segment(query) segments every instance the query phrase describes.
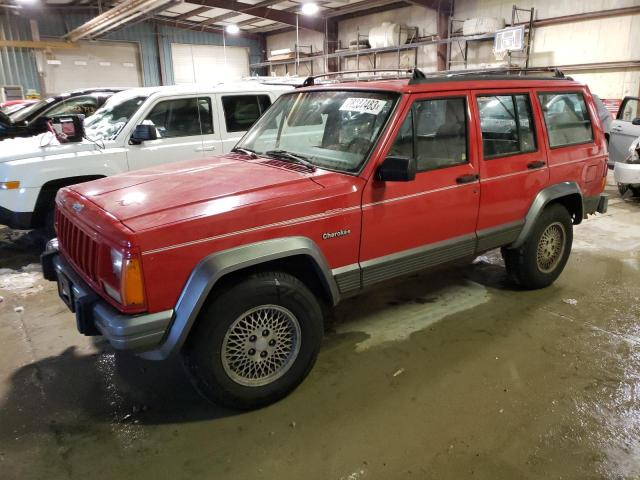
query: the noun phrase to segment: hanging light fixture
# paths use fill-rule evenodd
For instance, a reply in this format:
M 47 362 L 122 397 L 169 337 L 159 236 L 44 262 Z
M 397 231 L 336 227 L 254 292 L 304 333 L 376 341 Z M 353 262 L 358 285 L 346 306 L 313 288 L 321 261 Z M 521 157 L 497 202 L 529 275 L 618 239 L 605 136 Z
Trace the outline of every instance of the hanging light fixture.
M 238 34 L 240 31 L 240 29 L 238 25 L 234 24 L 228 24 L 225 29 L 227 33 L 232 34 Z
M 301 7 L 301 12 L 302 14 L 310 16 L 310 15 L 314 15 L 319 12 L 319 8 L 317 4 L 312 2 L 306 2 L 308 3 L 303 3 Z

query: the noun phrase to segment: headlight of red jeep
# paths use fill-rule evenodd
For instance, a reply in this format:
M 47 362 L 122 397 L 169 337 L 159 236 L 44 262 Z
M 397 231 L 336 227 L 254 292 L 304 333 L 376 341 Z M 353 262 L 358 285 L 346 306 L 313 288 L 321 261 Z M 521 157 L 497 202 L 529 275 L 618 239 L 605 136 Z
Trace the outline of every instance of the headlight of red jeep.
M 137 254 L 123 252 L 112 248 L 110 254 L 111 268 L 115 285 L 110 285 L 110 282 L 104 282 L 105 290 L 112 298 L 125 307 L 133 308 L 138 307 L 143 307 L 145 304 L 144 285 L 140 258 Z

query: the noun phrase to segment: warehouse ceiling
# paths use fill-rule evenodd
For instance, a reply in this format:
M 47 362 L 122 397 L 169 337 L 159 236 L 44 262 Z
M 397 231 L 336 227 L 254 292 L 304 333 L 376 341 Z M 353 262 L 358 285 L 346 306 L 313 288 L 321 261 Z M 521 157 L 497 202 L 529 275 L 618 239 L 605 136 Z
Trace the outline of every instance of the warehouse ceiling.
M 272 32 L 291 28 L 298 24 L 302 28 L 324 32 L 326 27 L 326 19 L 352 16 L 365 11 L 371 13 L 414 4 L 432 8 L 449 5 L 449 0 L 403 0 L 399 1 L 379 0 L 321 0 L 313 1 L 318 7 L 318 12 L 310 16 L 300 14 L 303 4 L 312 2 L 308 0 L 194 0 L 193 2 L 174 0 L 44 0 L 49 8 L 66 11 L 91 11 L 95 16 L 109 14 L 110 10 L 121 11 L 129 10 L 132 14 L 106 31 L 111 31 L 139 21 L 152 19 L 164 24 L 182 28 L 208 30 L 222 29 L 231 24 L 238 26 L 241 32 L 248 34 Z M 30 7 L 25 0 L 0 0 L 0 6 L 28 11 L 37 7 Z M 95 39 L 105 32 L 101 32 L 97 35 L 90 35 Z

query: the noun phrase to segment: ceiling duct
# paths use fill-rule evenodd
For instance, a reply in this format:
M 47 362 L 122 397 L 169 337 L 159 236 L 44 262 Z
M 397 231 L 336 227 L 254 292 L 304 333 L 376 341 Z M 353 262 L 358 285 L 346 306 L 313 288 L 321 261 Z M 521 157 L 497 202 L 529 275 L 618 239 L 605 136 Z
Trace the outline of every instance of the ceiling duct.
M 117 28 L 132 22 L 142 15 L 151 15 L 157 11 L 166 9 L 169 6 L 181 2 L 181 0 L 125 0 L 109 10 L 86 22 L 64 36 L 68 40 L 72 42 L 85 38 L 94 38 L 104 34 Z

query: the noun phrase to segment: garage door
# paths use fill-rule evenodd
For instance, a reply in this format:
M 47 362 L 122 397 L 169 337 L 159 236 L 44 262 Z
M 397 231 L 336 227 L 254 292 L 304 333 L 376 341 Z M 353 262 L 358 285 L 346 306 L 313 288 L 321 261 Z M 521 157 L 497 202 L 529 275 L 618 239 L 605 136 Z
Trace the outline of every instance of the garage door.
M 174 83 L 178 84 L 193 83 L 207 83 L 225 80 L 238 80 L 249 75 L 249 56 L 248 49 L 241 47 L 226 47 L 226 54 L 223 46 L 195 45 L 172 43 L 171 47 L 174 78 Z
M 96 87 L 133 87 L 142 86 L 142 75 L 140 65 L 139 47 L 136 43 L 114 42 L 80 42 L 80 47 L 76 49 L 56 51 L 47 57 L 45 65 L 45 82 L 48 94 L 54 94 L 76 89 Z

